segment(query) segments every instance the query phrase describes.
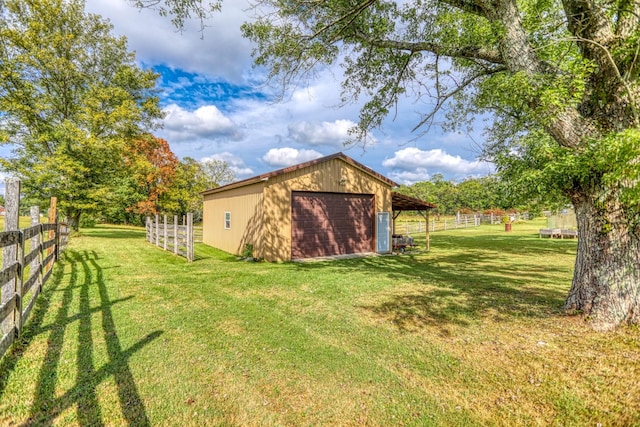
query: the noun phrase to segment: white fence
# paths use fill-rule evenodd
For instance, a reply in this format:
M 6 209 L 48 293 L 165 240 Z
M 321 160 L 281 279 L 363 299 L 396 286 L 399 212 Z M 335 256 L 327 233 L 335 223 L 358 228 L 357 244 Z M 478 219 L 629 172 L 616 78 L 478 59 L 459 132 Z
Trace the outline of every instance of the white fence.
M 503 216 L 490 214 L 471 214 L 469 215 L 459 214 L 453 217 L 448 217 L 440 219 L 432 218 L 429 221 L 429 231 L 432 232 L 473 227 L 477 227 L 483 224 L 500 224 Z M 411 221 L 401 220 L 395 222 L 394 234 L 404 234 L 408 235 L 426 233 L 426 222 L 422 220 Z M 528 213 L 515 213 L 513 214 L 508 214 L 510 222 L 529 219 Z
M 173 217 L 173 222 L 169 224 L 167 215 L 162 216 L 162 222 L 159 215 L 155 215 L 155 220 L 149 217 L 146 220 L 146 240 L 155 245 L 162 248 L 166 251 L 171 251 L 176 255 L 186 257 L 189 262 L 192 262 L 194 258 L 194 243 L 195 239 L 192 213 L 188 213 L 184 219 L 182 224 L 179 224 L 179 218 L 177 215 Z

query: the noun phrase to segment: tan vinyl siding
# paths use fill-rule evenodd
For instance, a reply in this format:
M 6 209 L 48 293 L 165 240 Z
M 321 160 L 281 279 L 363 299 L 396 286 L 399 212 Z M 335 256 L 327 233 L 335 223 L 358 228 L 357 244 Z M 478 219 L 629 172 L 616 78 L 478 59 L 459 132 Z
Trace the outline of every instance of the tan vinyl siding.
M 203 239 L 204 243 L 234 254 L 241 254 L 247 242 L 254 246 L 254 256 L 261 257 L 262 235 L 263 197 L 263 183 L 256 184 L 219 193 L 204 196 L 203 215 Z M 225 229 L 225 212 L 231 213 L 230 229 Z

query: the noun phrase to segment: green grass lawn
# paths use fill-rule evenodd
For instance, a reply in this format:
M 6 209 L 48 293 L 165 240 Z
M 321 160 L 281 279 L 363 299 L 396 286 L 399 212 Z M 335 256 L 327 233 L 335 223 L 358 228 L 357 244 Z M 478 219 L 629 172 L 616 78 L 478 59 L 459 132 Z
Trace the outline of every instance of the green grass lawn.
M 271 264 L 245 262 L 212 248 L 197 245 L 197 260 L 190 264 L 145 242 L 142 229 L 100 226 L 73 237 L 34 311 L 20 343 L 0 362 L 0 425 L 306 426 L 310 425 L 371 426 L 404 425 L 639 425 L 640 417 L 640 330 L 629 328 L 605 334 L 592 331 L 579 316 L 564 315 L 560 309 L 570 285 L 577 241 L 538 239 L 536 223 L 514 224 L 511 234 L 500 225 L 433 233 L 430 252 L 325 262 Z
M 31 223 L 30 222 L 31 220 L 29 216 L 20 216 L 19 219 L 19 228 L 25 228 L 30 227 Z M 0 216 L 0 231 L 4 231 L 5 222 L 5 218 L 4 216 Z M 49 222 L 47 218 L 43 216 L 40 217 L 40 222 L 43 223 Z

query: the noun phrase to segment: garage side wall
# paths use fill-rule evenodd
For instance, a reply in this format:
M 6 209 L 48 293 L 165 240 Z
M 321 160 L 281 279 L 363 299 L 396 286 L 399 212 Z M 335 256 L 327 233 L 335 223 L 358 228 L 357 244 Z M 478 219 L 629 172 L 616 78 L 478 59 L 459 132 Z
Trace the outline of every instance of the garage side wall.
M 215 194 L 205 195 L 203 205 L 203 242 L 209 245 L 233 254 L 240 255 L 248 242 L 254 247 L 253 256 L 262 258 L 263 234 L 263 182 Z M 225 215 L 228 211 L 230 217 L 229 228 L 225 228 Z
M 328 162 L 318 164 L 270 178 L 265 187 L 264 210 L 264 259 L 271 261 L 287 261 L 291 259 L 291 201 L 292 191 L 330 192 L 341 193 L 374 194 L 375 212 L 392 212 L 391 189 L 389 185 L 356 167 L 340 159 L 334 159 Z

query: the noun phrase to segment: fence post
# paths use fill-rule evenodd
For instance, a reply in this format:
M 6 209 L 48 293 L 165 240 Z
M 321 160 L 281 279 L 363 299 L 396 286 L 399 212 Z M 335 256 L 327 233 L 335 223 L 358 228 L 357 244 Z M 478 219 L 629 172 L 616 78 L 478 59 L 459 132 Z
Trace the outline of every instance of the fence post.
M 192 262 L 194 257 L 194 253 L 193 230 L 193 213 L 188 213 L 187 216 L 187 258 L 188 262 Z
M 159 246 L 159 216 L 157 213 L 155 216 L 155 245 L 158 246 Z
M 166 252 L 168 245 L 168 234 L 167 225 L 168 227 L 167 221 L 167 217 L 166 213 L 163 217 L 163 248 Z
M 178 253 L 179 240 L 178 239 L 178 215 L 174 215 L 173 224 L 173 240 L 174 244 L 173 249 L 174 254 L 177 255 Z
M 20 185 L 20 180 L 8 179 L 5 182 L 5 231 L 13 231 L 18 230 Z M 19 328 L 18 323 L 21 316 L 20 299 L 21 295 L 18 294 L 13 319 L 9 316 L 5 320 L 1 326 L 1 332 L 0 337 L 14 329 L 17 335 Z M 17 294 L 18 282 L 17 277 L 12 280 L 1 284 L 2 288 L 0 306 L 13 298 Z M 14 263 L 17 259 L 18 248 L 17 245 L 10 245 L 3 249 L 2 265 L 3 269 Z
M 57 198 L 53 196 L 50 200 L 50 205 L 48 213 L 48 223 L 52 224 L 57 222 Z M 53 240 L 55 237 L 55 230 L 48 230 L 48 240 Z M 46 268 L 46 273 L 48 273 L 53 267 L 54 260 L 51 260 L 48 264 Z M 47 257 L 56 249 L 50 246 L 47 251 Z
M 55 226 L 55 254 L 54 259 L 56 262 L 59 258 L 60 254 L 60 244 L 61 240 L 60 238 L 61 230 L 61 226 L 58 220 L 58 217 L 56 217 Z
M 38 249 L 38 255 L 35 257 L 30 266 L 30 275 L 33 276 L 34 272 L 40 271 L 37 275 L 36 284 L 36 289 L 40 292 L 42 288 L 42 277 L 41 272 L 40 265 L 42 261 L 42 251 Z M 30 209 L 30 220 L 31 226 L 39 226 L 40 222 L 40 212 L 38 206 L 32 206 Z M 30 250 L 32 251 L 40 245 L 40 240 L 42 229 L 40 226 L 40 231 L 32 237 L 30 244 Z
M 425 210 L 426 217 L 424 218 L 426 219 L 425 223 L 426 241 L 427 251 L 430 251 L 430 238 L 429 219 L 429 209 Z

